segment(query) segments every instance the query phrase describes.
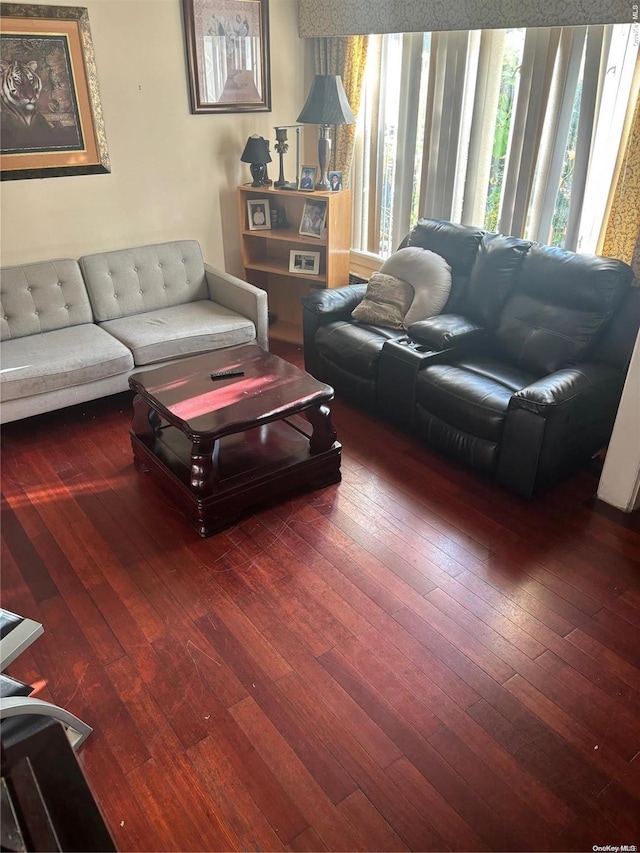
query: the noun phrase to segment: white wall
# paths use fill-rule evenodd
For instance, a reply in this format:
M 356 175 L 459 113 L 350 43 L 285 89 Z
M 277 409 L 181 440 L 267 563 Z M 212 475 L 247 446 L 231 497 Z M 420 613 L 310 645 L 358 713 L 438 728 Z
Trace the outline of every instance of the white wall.
M 3 182 L 0 189 L 0 258 L 3 265 L 60 257 L 77 257 L 87 253 L 173 239 L 194 238 L 200 242 L 206 261 L 240 275 L 236 185 L 250 180 L 248 166 L 239 161 L 248 135 L 259 133 L 274 142 L 274 125 L 294 123 L 306 97 L 304 74 L 304 42 L 298 38 L 297 0 L 270 0 L 272 113 L 190 115 L 181 5 L 181 0 L 82 0 L 89 12 L 112 174 Z M 269 175 L 277 177 L 276 154 Z M 60 5 L 78 5 L 72 0 L 55 0 Z
M 598 498 L 624 511 L 639 509 L 640 496 L 640 334 L 635 345 L 623 393 L 597 492 Z

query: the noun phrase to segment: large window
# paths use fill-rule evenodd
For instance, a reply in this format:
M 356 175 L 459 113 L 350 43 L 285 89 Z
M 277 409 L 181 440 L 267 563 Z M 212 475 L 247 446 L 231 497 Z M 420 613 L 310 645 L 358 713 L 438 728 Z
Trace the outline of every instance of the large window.
M 354 249 L 387 257 L 415 221 L 421 216 L 448 219 L 580 251 L 595 251 L 604 215 L 631 91 L 638 48 L 632 25 L 600 26 L 371 36 L 363 106 L 359 121 L 352 176 L 355 200 Z

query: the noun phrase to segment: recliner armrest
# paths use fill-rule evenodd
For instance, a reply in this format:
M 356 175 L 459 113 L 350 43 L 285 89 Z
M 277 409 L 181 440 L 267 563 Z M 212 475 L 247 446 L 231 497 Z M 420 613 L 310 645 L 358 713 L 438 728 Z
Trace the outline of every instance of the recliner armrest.
M 485 329 L 462 315 L 450 314 L 442 314 L 422 320 L 409 326 L 408 333 L 411 338 L 419 343 L 427 346 L 433 350 L 441 350 L 448 349 L 479 340 L 485 336 Z
M 304 309 L 322 317 L 328 319 L 328 315 L 333 315 L 330 319 L 348 318 L 353 310 L 361 301 L 366 293 L 367 284 L 358 284 L 333 289 L 315 290 L 303 295 L 301 299 Z
M 547 418 L 559 405 L 578 405 L 581 396 L 595 397 L 611 383 L 620 380 L 620 371 L 614 367 L 603 363 L 585 363 L 573 368 L 565 368 L 543 377 L 535 382 L 514 394 L 510 402 L 510 408 L 526 409 Z
M 367 284 L 357 284 L 334 289 L 314 290 L 301 296 L 303 323 L 303 334 L 305 370 L 317 378 L 322 379 L 322 369 L 315 344 L 315 336 L 320 327 L 333 322 L 344 321 L 348 323 L 351 319 L 351 313 L 364 297 L 367 288 Z
M 569 368 L 565 368 L 543 377 L 511 396 L 505 421 L 498 463 L 497 479 L 502 485 L 524 496 L 528 496 L 574 470 L 607 443 L 611 433 L 624 382 L 624 372 L 603 362 L 588 362 Z

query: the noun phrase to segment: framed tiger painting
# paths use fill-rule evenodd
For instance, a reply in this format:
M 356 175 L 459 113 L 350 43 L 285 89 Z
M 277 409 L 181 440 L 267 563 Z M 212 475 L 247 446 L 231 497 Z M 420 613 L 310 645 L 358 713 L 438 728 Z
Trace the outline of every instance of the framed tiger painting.
M 11 180 L 106 173 L 111 172 L 99 92 L 94 54 L 86 8 L 0 3 L 0 66 L 1 72 L 0 109 L 0 179 Z

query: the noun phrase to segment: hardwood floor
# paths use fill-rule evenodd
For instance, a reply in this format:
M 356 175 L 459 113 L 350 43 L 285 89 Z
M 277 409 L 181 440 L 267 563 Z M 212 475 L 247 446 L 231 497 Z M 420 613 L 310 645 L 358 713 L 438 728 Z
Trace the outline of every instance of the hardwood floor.
M 593 502 L 596 476 L 582 473 L 536 501 L 522 500 L 427 450 L 409 434 L 337 400 L 332 414 L 343 448 L 343 483 L 262 508 L 223 533 L 202 541 L 150 482 L 134 470 L 128 433 L 131 397 L 122 395 L 3 428 L 2 605 L 44 623 L 45 634 L 11 666 L 10 673 L 37 686 L 35 695 L 66 707 L 95 727 L 79 758 L 121 851 L 322 850 L 546 851 L 640 844 L 640 532 L 637 516 L 622 520 Z M 300 349 L 279 345 L 273 351 L 300 363 Z

